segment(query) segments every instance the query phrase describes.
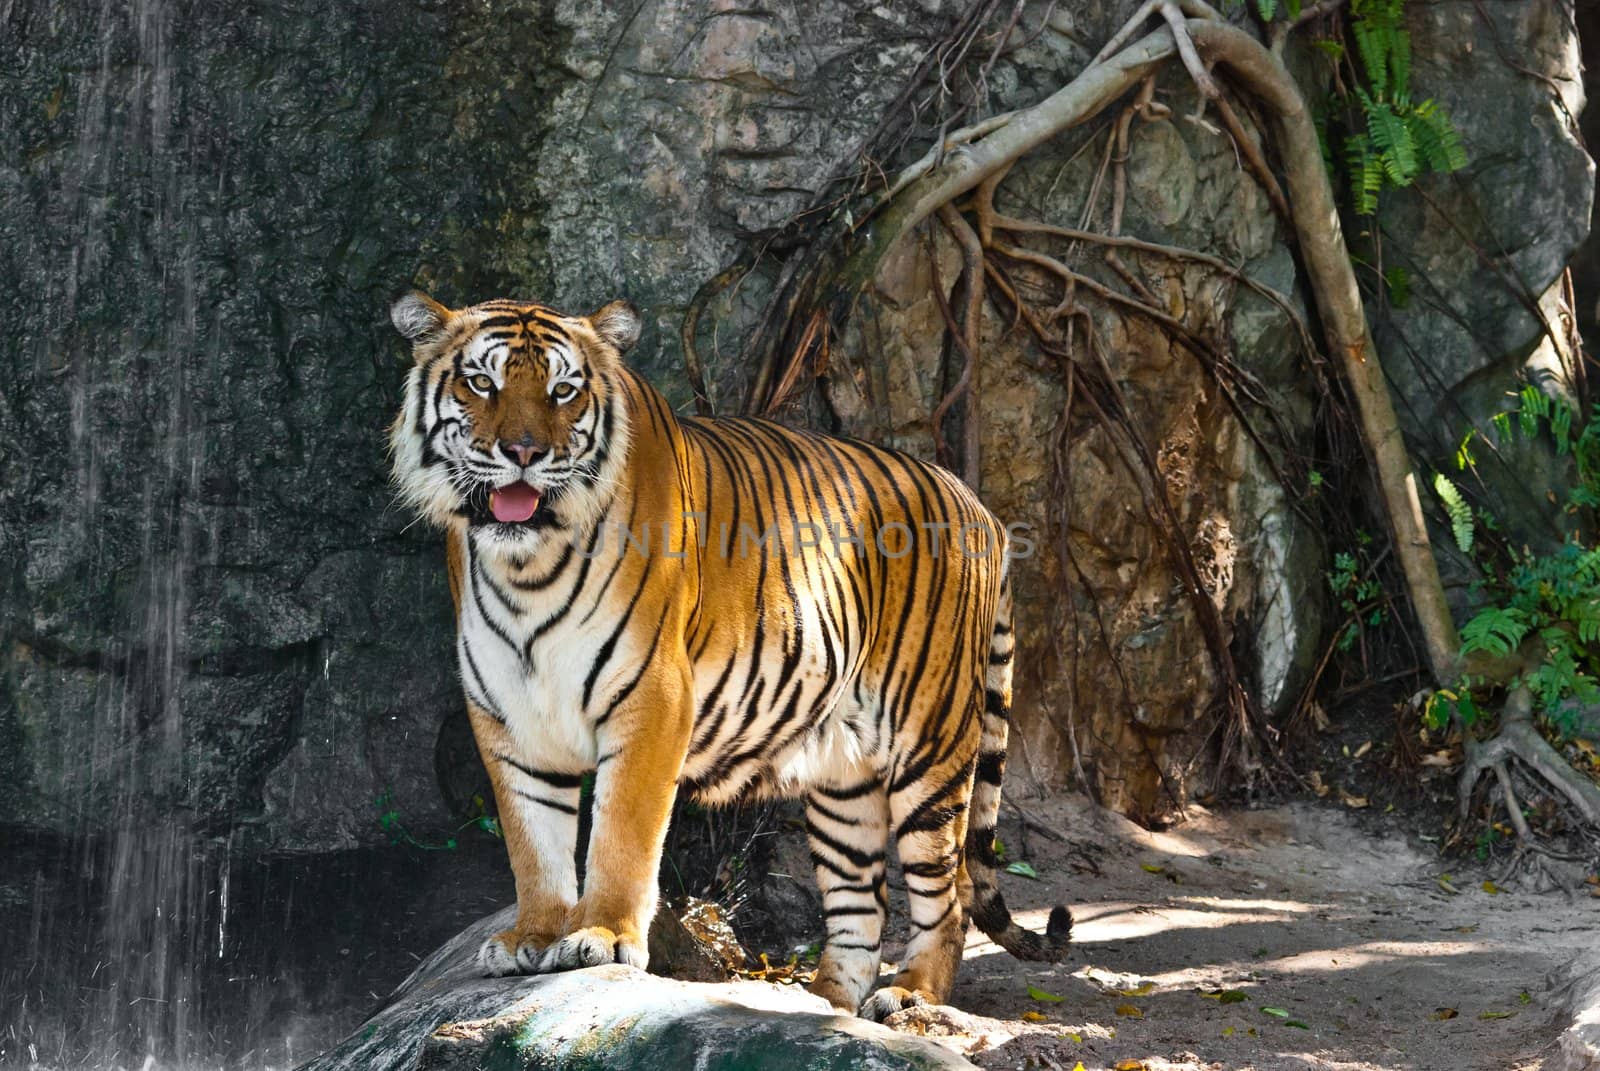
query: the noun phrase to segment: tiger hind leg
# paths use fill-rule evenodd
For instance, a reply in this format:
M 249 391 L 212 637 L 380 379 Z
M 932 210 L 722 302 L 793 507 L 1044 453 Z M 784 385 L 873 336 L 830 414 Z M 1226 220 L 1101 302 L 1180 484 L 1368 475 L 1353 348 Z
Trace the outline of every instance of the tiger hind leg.
M 885 868 L 888 826 L 888 806 L 883 786 L 876 774 L 863 772 L 861 781 L 811 788 L 806 800 L 806 819 L 811 855 L 822 895 L 826 937 L 819 967 L 809 989 L 848 1014 L 855 1014 L 877 977 L 881 958 L 881 935 L 887 911 Z
M 973 769 L 970 759 L 961 763 L 950 762 L 889 793 L 890 816 L 895 824 L 896 847 L 907 888 L 911 933 L 901 967 L 891 984 L 878 990 L 862 1004 L 861 1015 L 879 1021 L 905 1007 L 946 1002 L 954 983 L 965 946 L 966 920 L 958 890 Z

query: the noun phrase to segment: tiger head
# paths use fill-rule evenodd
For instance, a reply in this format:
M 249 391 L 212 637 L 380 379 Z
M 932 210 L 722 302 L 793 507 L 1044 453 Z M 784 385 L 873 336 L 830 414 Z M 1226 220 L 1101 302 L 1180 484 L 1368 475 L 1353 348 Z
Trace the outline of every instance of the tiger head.
M 498 300 L 453 311 L 417 291 L 393 304 L 391 321 L 413 343 L 415 363 L 407 378 L 403 409 L 390 430 L 394 476 L 402 497 L 423 516 L 441 526 L 461 522 L 503 549 L 526 548 L 550 527 L 573 529 L 595 519 L 628 449 L 627 423 L 619 378 L 621 354 L 637 340 L 641 320 L 628 302 L 612 302 L 588 317 L 567 317 L 540 305 Z

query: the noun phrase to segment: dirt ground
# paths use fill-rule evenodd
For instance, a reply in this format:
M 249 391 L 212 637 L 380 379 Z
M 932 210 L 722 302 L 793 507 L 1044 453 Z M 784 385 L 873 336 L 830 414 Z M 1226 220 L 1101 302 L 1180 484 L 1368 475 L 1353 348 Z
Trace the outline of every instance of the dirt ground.
M 1566 1071 L 1555 1042 L 1600 968 L 1600 898 L 1484 889 L 1484 878 L 1403 828 L 1402 817 L 1355 813 L 1329 800 L 1195 816 L 1169 833 L 1150 833 L 1076 798 L 1025 803 L 1028 818 L 1065 839 L 1030 834 L 1026 846 L 1039 880 L 1007 875 L 1004 890 L 1019 919 L 1040 929 L 1051 903 L 1067 902 L 1076 916 L 1074 955 L 1066 964 L 1019 963 L 974 932 L 950 1013 L 902 1012 L 891 1025 L 941 1038 L 982 1067 L 1154 1071 L 1284 1071 L 1319 1067 L 1344 1071 Z M 1021 823 L 1014 812 L 1000 830 L 1014 857 L 1021 849 Z

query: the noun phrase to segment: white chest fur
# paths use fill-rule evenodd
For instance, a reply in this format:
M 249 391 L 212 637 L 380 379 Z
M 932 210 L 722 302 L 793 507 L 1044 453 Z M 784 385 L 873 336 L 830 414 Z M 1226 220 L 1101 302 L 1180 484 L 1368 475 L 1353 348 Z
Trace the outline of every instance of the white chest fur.
M 597 755 L 594 706 L 612 693 L 627 658 L 615 658 L 590 682 L 596 652 L 614 632 L 616 622 L 598 612 L 575 590 L 578 570 L 572 570 L 549 587 L 531 594 L 516 590 L 488 559 L 469 551 L 463 569 L 464 582 L 458 642 L 460 669 L 467 696 L 505 724 L 522 755 L 546 769 L 575 770 L 593 768 Z

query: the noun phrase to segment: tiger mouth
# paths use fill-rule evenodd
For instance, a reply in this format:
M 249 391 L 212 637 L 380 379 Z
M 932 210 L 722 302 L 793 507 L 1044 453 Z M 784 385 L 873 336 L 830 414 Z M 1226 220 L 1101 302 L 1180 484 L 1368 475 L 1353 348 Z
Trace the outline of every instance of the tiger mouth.
M 510 527 L 536 526 L 550 514 L 551 495 L 521 480 L 499 487 L 480 485 L 468 496 L 465 509 L 472 524 L 479 525 L 495 524 Z

